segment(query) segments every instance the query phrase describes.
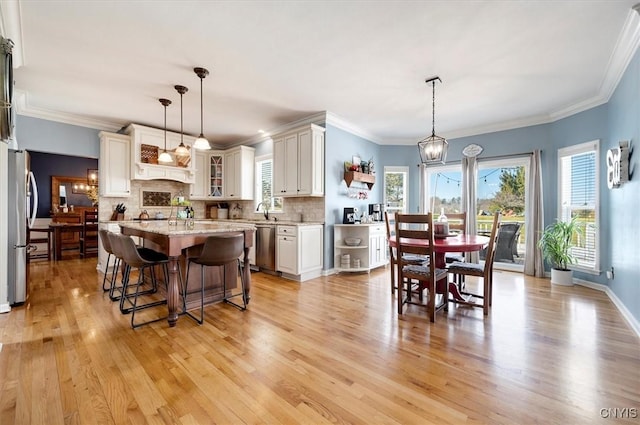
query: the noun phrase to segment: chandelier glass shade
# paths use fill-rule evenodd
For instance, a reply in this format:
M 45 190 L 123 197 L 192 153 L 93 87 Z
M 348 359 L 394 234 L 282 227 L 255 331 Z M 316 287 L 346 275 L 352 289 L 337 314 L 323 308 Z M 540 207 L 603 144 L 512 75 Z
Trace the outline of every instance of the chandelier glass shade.
M 418 145 L 419 152 L 422 164 L 428 164 L 445 163 L 448 146 L 446 139 L 435 134 L 435 81 L 437 80 L 441 82 L 440 77 L 436 76 L 426 80 L 425 83 L 432 83 L 432 134 L 419 142 Z
M 200 134 L 194 143 L 193 148 L 200 150 L 207 150 L 211 149 L 209 141 L 204 137 L 203 132 L 203 80 L 210 72 L 206 69 L 201 67 L 197 67 L 193 70 L 200 79 L 201 93 L 200 99 L 201 119 L 201 130 Z
M 158 162 L 163 163 L 169 163 L 173 162 L 172 156 L 168 153 L 166 149 L 167 137 L 166 114 L 167 106 L 171 105 L 171 100 L 162 98 L 158 100 L 164 107 L 164 149 L 162 153 L 158 156 Z

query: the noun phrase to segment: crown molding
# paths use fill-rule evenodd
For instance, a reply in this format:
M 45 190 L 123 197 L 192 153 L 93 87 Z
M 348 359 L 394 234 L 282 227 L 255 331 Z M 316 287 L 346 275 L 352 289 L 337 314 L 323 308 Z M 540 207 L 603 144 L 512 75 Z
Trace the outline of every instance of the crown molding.
M 274 128 L 268 131 L 263 134 L 259 134 L 250 138 L 224 148 L 227 148 L 242 145 L 253 145 L 268 140 L 275 134 L 279 134 L 298 127 L 311 124 L 322 124 L 326 122 L 327 111 L 322 111 L 286 124 Z
M 119 123 L 89 118 L 75 114 L 71 114 L 39 108 L 33 107 L 29 105 L 29 97 L 28 93 L 17 89 L 14 93 L 14 102 L 16 113 L 19 115 L 48 120 L 78 126 L 109 131 L 114 132 L 119 130 L 128 123 Z
M 640 3 L 632 7 L 629 12 L 626 20 L 610 58 L 607 67 L 604 80 L 599 91 L 601 95 L 608 101 L 613 94 L 636 51 L 640 45 Z
M 610 56 L 605 72 L 604 78 L 599 88 L 597 95 L 591 98 L 565 108 L 550 112 L 552 122 L 592 108 L 608 102 L 613 94 L 640 44 L 640 3 L 630 9 L 613 51 Z
M 25 59 L 22 40 L 23 40 L 21 13 L 20 2 L 16 0 L 0 1 L 0 31 L 3 37 L 13 40 L 14 46 L 12 53 L 13 61 L 13 67 L 18 68 L 25 64 Z
M 327 111 L 326 114 L 326 123 L 335 127 L 343 130 L 377 144 L 383 144 L 383 140 L 377 137 L 363 129 L 349 122 L 345 119 L 331 112 Z

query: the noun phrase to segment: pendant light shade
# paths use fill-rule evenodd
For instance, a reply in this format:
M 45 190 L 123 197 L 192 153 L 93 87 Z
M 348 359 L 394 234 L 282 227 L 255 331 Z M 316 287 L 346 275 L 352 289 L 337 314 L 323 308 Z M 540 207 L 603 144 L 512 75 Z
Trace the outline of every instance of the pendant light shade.
M 181 141 L 179 145 L 175 151 L 176 155 L 183 156 L 190 156 L 189 151 L 184 144 L 183 139 L 183 102 L 182 100 L 183 94 L 187 92 L 189 88 L 179 85 L 174 86 L 174 87 L 180 95 L 180 131 Z
M 164 149 L 158 158 L 158 162 L 163 163 L 169 163 L 173 162 L 173 157 L 166 151 L 167 135 L 166 123 L 167 107 L 171 104 L 171 100 L 162 98 L 158 100 L 164 107 Z
M 419 142 L 418 145 L 420 155 L 422 163 L 427 164 L 445 163 L 448 146 L 446 139 L 436 135 L 435 132 L 435 81 L 437 80 L 441 82 L 440 77 L 436 76 L 426 80 L 425 83 L 432 83 L 432 134 Z
M 209 142 L 203 135 L 203 79 L 210 73 L 206 68 L 197 67 L 193 70 L 200 79 L 201 93 L 200 99 L 201 107 L 201 130 L 200 134 L 194 143 L 193 148 L 200 150 L 207 150 L 211 149 Z

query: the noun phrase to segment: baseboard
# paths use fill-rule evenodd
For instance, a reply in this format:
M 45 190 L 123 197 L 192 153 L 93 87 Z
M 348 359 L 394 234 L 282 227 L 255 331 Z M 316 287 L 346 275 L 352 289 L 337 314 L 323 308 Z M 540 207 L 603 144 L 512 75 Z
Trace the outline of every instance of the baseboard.
M 8 313 L 11 311 L 11 307 L 9 303 L 4 303 L 0 304 L 0 314 L 4 313 Z
M 610 299 L 631 327 L 638 337 L 640 337 L 640 322 L 636 319 L 612 290 L 609 286 L 591 282 L 585 280 L 574 278 L 574 283 L 581 286 L 588 287 L 588 288 L 604 292 Z

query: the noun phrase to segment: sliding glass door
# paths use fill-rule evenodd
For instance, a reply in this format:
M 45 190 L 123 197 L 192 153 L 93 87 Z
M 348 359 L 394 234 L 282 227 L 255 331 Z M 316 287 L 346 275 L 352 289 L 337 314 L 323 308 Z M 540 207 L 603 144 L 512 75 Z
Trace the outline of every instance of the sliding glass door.
M 526 190 L 529 173 L 529 157 L 521 156 L 496 160 L 478 160 L 477 195 L 475 212 L 477 223 L 476 233 L 489 235 L 491 229 L 492 215 L 499 210 L 503 213 L 502 225 L 497 249 L 495 263 L 496 268 L 518 271 L 522 271 L 526 254 L 525 249 L 526 207 L 528 202 Z M 462 195 L 462 173 L 460 164 L 426 167 L 426 194 L 425 198 L 427 205 L 423 205 L 424 211 L 433 211 L 437 218 L 443 210 L 445 214 L 460 212 Z M 484 258 L 481 252 L 480 258 Z

